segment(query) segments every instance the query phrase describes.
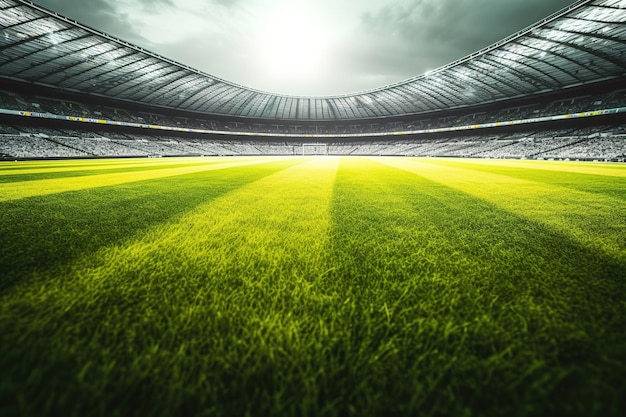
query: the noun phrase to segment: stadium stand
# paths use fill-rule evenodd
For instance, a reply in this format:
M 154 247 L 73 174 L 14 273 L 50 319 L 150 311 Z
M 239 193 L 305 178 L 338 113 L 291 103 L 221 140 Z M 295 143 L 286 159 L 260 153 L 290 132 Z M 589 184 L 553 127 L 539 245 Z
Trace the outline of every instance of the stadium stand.
M 562 131 L 548 131 L 528 132 L 523 135 L 497 135 L 462 137 L 448 137 L 436 139 L 421 139 L 382 141 L 340 142 L 328 143 L 327 154 L 332 155 L 381 155 L 433 157 L 468 157 L 491 158 L 596 160 L 617 161 L 626 161 L 626 134 L 612 134 L 610 127 L 606 126 L 602 132 L 585 129 L 573 130 L 564 135 Z M 303 142 L 293 141 L 275 142 L 244 140 L 208 140 L 200 138 L 162 137 L 156 138 L 140 135 L 110 135 L 106 133 L 75 132 L 71 135 L 37 128 L 38 133 L 0 134 L 0 153 L 5 159 L 26 158 L 116 157 L 227 155 L 301 155 Z
M 0 4 L 0 50 L 0 159 L 209 155 L 301 155 L 303 143 L 326 143 L 325 152 L 336 155 L 373 155 L 606 160 L 623 161 L 626 154 L 624 119 L 626 112 L 626 36 L 624 3 L 610 0 L 582 0 L 489 47 L 426 74 L 395 84 L 356 94 L 328 97 L 291 97 L 260 92 L 216 78 L 77 23 L 26 0 L 3 0 Z M 169 75 L 160 77 L 143 77 L 132 62 L 139 62 Z M 89 59 L 83 59 L 86 47 L 95 52 Z M 55 47 L 59 42 L 72 46 L 68 50 Z M 65 63 L 61 70 L 53 63 L 59 58 Z M 113 60 L 113 56 L 124 56 L 124 60 Z

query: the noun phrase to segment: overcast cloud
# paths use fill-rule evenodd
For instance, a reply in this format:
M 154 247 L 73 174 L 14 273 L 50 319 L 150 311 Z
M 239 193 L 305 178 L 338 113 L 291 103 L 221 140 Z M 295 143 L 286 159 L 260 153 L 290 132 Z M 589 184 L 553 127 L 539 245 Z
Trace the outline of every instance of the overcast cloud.
M 337 95 L 365 90 L 404 80 L 444 65 L 489 45 L 571 4 L 573 0 L 240 0 L 34 0 L 39 4 L 82 23 L 218 77 L 255 89 L 291 95 Z

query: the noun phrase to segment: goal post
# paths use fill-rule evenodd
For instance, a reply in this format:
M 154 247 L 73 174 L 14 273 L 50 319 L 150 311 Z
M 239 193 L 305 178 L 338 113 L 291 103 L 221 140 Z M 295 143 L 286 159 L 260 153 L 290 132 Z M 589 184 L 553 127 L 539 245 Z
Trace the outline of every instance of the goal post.
M 302 155 L 328 155 L 327 144 L 323 143 L 302 143 Z

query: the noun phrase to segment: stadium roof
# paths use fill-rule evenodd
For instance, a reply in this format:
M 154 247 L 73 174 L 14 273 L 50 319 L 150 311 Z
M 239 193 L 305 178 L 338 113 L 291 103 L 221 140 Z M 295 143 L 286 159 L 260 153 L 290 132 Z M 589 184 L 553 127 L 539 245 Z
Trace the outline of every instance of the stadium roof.
M 269 119 L 344 120 L 398 116 L 473 106 L 496 101 L 554 91 L 626 75 L 626 0 L 581 0 L 527 28 L 475 53 L 428 73 L 391 85 L 354 94 L 324 97 L 287 96 L 254 90 L 214 77 L 73 21 L 26 0 L 0 0 L 0 77 L 150 105 L 211 114 Z

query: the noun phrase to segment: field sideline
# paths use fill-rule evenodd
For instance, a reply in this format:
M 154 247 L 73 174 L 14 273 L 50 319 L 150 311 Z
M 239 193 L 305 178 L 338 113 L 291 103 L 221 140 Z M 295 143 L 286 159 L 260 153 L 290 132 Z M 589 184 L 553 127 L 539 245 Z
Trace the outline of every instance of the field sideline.
M 626 164 L 527 161 L 354 157 L 204 158 L 0 162 L 0 416 L 416 416 L 625 416 L 626 404 Z

